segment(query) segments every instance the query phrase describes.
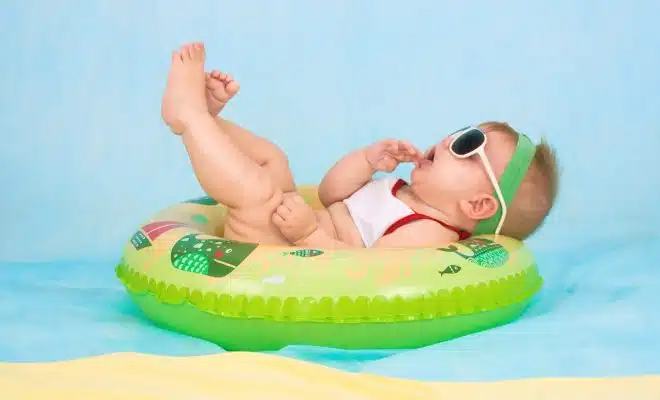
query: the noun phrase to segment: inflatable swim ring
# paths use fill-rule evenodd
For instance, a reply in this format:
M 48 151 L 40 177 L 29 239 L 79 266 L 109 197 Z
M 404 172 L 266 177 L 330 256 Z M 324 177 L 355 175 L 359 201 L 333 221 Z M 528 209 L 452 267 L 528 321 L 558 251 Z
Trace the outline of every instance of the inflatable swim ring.
M 158 326 L 213 342 L 228 350 L 256 351 L 277 350 L 289 345 L 302 344 L 348 349 L 401 349 L 422 347 L 507 323 L 520 316 L 542 284 L 532 253 L 521 242 L 504 236 L 477 236 L 439 248 L 409 249 L 324 249 L 268 246 L 222 239 L 225 208 L 207 196 L 176 204 L 156 214 L 132 236 L 116 269 L 117 275 L 138 307 Z M 322 207 L 317 197 L 316 186 L 298 186 L 298 191 L 312 207 Z

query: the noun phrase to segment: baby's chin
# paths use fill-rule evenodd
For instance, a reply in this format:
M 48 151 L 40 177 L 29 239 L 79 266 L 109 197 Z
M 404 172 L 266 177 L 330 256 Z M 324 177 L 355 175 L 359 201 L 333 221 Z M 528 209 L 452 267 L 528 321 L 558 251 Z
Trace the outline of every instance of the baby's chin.
M 425 181 L 425 172 L 423 168 L 422 167 L 416 166 L 416 167 L 412 169 L 410 175 L 409 179 L 410 185 L 413 190 L 416 186 Z

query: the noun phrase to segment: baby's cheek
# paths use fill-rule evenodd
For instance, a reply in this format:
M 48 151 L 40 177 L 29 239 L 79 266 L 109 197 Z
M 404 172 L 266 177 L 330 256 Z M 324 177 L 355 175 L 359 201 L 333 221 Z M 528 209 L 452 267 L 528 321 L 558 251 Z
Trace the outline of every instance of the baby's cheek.
M 439 189 L 443 191 L 446 195 L 448 193 L 462 192 L 474 182 L 474 173 L 468 169 L 462 168 L 454 168 L 450 169 L 444 170 L 438 180 Z
M 437 182 L 442 185 L 447 186 L 449 185 L 452 186 L 460 183 L 464 176 L 463 172 L 460 168 L 456 168 L 455 165 L 449 164 L 444 167 L 445 168 L 440 168 L 439 172 L 437 175 Z

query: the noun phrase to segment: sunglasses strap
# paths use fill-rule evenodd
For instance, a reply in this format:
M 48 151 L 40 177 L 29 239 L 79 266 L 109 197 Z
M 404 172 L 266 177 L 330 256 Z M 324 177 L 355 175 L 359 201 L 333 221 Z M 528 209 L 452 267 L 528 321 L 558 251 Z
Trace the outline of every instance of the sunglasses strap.
M 499 181 L 500 188 L 506 205 L 508 209 L 527 172 L 536 152 L 536 147 L 529 137 L 523 134 L 519 134 L 516 147 L 513 155 Z M 474 235 L 485 234 L 494 234 L 502 214 L 502 208 L 498 207 L 496 213 L 492 216 L 479 222 L 473 232 Z M 494 192 L 495 199 L 498 195 Z

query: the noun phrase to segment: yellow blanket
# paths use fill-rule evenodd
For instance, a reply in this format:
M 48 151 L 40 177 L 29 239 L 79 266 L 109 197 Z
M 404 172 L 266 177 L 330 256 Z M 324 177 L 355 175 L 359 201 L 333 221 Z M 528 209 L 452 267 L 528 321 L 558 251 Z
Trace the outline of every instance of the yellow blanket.
M 128 353 L 121 353 L 70 361 L 51 363 L 0 363 L 0 398 L 5 399 L 132 399 L 311 399 L 317 400 L 362 399 L 526 399 L 660 399 L 660 376 L 601 379 L 557 379 L 523 380 L 488 383 L 430 383 L 343 372 L 327 367 L 277 356 L 254 353 L 228 353 L 210 356 L 186 357 L 170 357 Z

